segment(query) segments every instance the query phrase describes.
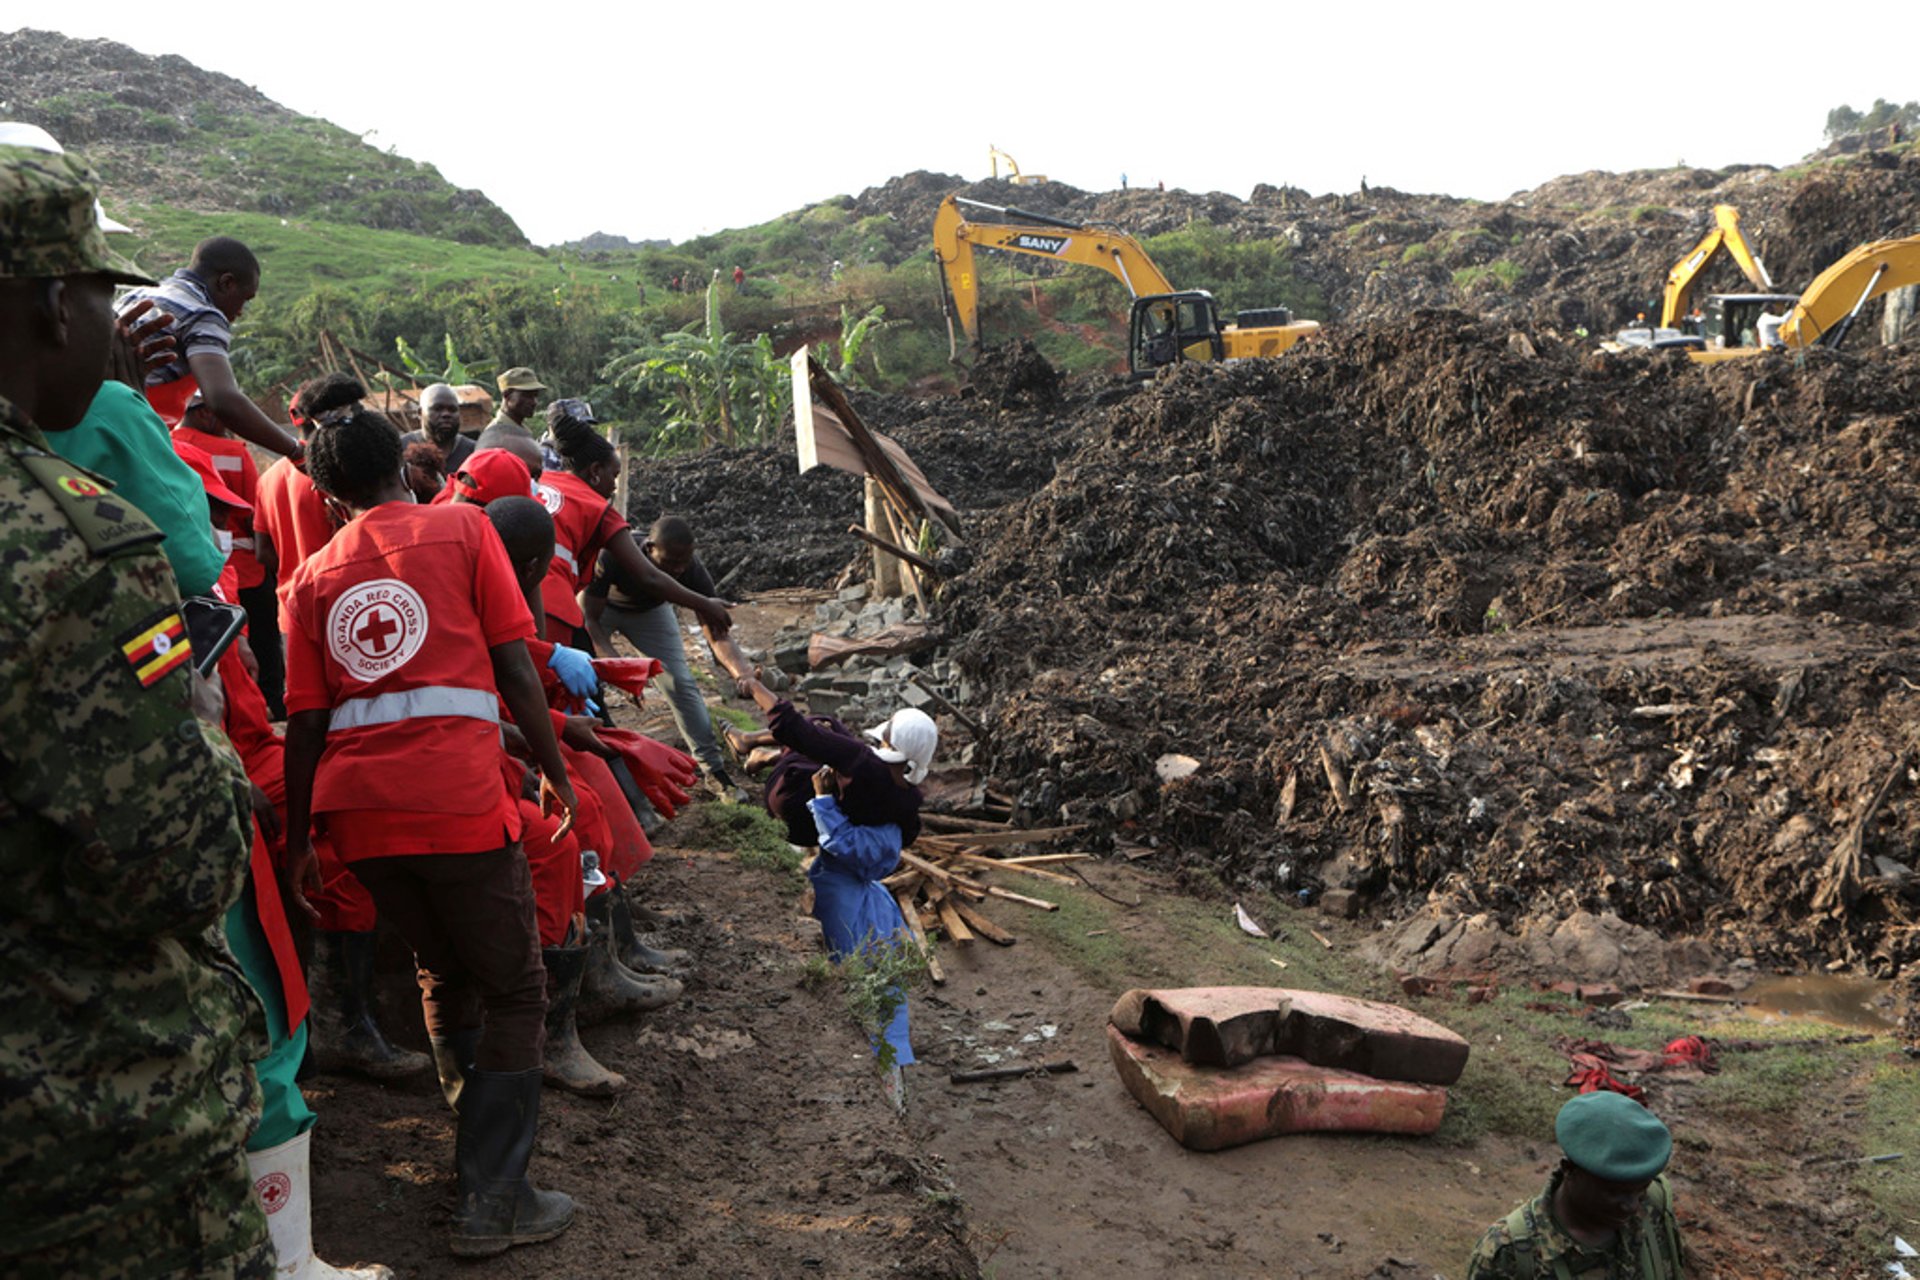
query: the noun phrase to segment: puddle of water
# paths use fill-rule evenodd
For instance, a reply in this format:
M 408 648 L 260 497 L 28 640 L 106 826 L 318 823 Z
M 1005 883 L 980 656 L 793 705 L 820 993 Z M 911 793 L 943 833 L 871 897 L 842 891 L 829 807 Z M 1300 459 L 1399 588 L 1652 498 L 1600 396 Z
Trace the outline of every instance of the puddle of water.
M 1811 974 L 1758 979 L 1738 997 L 1763 1018 L 1777 1017 L 1806 1018 L 1856 1030 L 1875 1032 L 1895 1029 L 1889 1006 L 1884 1001 L 1890 984 L 1880 980 L 1843 975 Z

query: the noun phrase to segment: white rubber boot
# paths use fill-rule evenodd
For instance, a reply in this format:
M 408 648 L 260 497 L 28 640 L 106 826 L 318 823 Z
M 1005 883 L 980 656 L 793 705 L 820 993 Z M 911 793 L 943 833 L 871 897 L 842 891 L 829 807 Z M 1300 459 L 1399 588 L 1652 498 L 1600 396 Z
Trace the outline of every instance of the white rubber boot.
M 386 1266 L 377 1264 L 338 1269 L 314 1257 L 311 1244 L 309 1155 L 310 1131 L 264 1151 L 247 1153 L 255 1194 L 266 1215 L 278 1262 L 277 1276 L 284 1280 L 393 1280 L 393 1272 Z

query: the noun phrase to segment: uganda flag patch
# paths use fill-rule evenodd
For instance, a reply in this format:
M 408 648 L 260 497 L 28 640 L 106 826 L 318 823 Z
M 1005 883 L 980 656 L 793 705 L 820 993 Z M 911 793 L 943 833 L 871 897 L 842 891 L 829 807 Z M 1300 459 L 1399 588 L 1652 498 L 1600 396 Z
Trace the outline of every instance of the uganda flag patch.
M 121 648 L 142 687 L 148 687 L 175 669 L 186 664 L 191 656 L 191 645 L 183 619 L 178 612 L 163 612 L 142 625 L 132 636 L 121 643 Z

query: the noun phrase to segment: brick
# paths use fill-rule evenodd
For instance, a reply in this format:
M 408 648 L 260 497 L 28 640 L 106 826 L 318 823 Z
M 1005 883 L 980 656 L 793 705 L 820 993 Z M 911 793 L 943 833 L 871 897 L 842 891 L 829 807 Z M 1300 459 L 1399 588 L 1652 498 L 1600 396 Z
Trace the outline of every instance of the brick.
M 1220 1069 L 1189 1064 L 1168 1047 L 1136 1041 L 1111 1024 L 1107 1029 L 1111 1059 L 1127 1091 L 1182 1145 L 1192 1150 L 1218 1150 L 1284 1134 L 1318 1132 L 1367 1132 L 1414 1135 L 1431 1134 L 1442 1121 L 1448 1096 L 1444 1086 L 1381 1080 L 1346 1071 L 1314 1065 L 1290 1056 L 1266 1056 L 1234 1068 Z
M 1330 889 L 1322 894 L 1318 906 L 1323 913 L 1343 919 L 1355 919 L 1360 912 L 1361 902 L 1358 893 L 1350 889 Z

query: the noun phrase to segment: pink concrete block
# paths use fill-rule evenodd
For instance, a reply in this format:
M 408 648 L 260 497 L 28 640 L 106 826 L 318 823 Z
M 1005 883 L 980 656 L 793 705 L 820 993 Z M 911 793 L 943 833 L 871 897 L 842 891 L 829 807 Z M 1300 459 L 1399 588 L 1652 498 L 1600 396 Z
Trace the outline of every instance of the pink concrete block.
M 1110 1024 L 1108 1034 L 1111 1057 L 1126 1089 L 1182 1145 L 1195 1150 L 1217 1150 L 1284 1134 L 1312 1132 L 1366 1132 L 1420 1135 L 1433 1133 L 1443 1118 L 1448 1091 L 1435 1085 L 1378 1080 L 1351 1072 L 1312 1065 L 1294 1057 L 1263 1057 L 1237 1067 L 1223 1069 L 1191 1065 L 1170 1049 L 1132 1039 Z
M 1168 990 L 1132 990 L 1118 1000 L 1109 1020 L 1131 1037 L 1170 1048 L 1192 1063 L 1214 1066 L 1233 1066 L 1276 1053 L 1275 1038 L 1287 1006 L 1285 990 L 1247 987 L 1215 987 Z
M 1383 1079 L 1447 1085 L 1459 1079 L 1470 1051 L 1465 1039 L 1423 1016 L 1391 1005 L 1323 992 L 1261 987 L 1206 987 L 1198 988 L 1129 991 L 1116 1003 L 1109 1021 L 1131 1037 L 1174 1050 L 1192 1065 L 1234 1067 L 1268 1056 L 1283 1055 Z

